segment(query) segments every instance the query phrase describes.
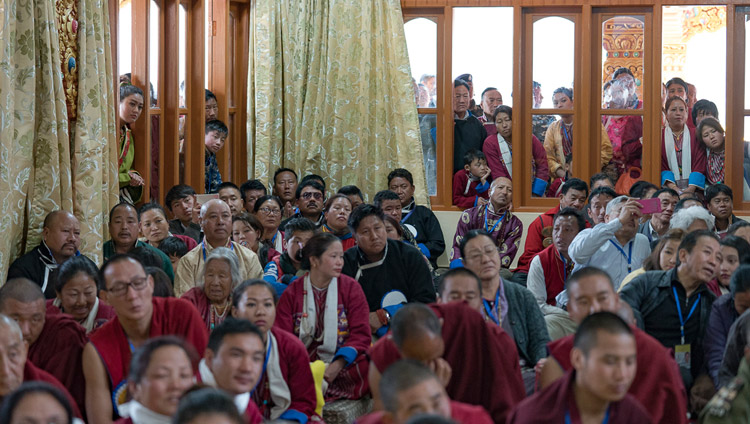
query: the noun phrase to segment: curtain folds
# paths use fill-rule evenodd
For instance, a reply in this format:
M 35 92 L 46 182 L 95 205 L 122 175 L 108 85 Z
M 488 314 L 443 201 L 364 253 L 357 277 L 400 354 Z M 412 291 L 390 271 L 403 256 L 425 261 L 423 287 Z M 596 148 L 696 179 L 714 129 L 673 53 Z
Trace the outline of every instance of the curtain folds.
M 360 0 L 256 0 L 252 6 L 248 92 L 248 161 L 250 174 L 270 182 L 275 168 L 285 165 L 302 173 L 317 173 L 330 181 L 331 191 L 353 183 L 371 196 L 387 187 L 387 173 L 400 166 L 408 169 L 414 174 L 417 202 L 428 204 L 417 111 L 415 106 L 400 4 L 399 0 L 364 2 Z

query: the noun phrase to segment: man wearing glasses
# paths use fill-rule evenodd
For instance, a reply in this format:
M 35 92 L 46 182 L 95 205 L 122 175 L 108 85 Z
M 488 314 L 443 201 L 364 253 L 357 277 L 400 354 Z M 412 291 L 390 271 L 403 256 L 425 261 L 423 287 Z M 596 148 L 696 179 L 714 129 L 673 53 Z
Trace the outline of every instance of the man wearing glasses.
M 197 310 L 188 302 L 182 299 L 153 297 L 154 282 L 151 276 L 147 275 L 141 263 L 135 257 L 125 254 L 118 254 L 109 259 L 102 267 L 99 273 L 100 297 L 115 309 L 116 317 L 101 327 L 91 336 L 83 351 L 83 369 L 86 385 L 86 410 L 89 423 L 111 423 L 113 418 L 119 416 L 117 406 L 128 400 L 127 389 L 127 379 L 131 357 L 134 351 L 152 337 L 164 335 L 175 335 L 183 338 L 194 347 L 199 355 L 203 354 L 207 344 L 207 330 Z
M 200 285 L 207 256 L 217 247 L 226 247 L 233 251 L 239 260 L 241 279 L 261 278 L 263 273 L 257 256 L 253 251 L 230 240 L 232 229 L 232 217 L 230 208 L 225 202 L 219 199 L 213 199 L 202 205 L 200 212 L 200 223 L 204 236 L 203 240 L 180 260 L 175 273 L 175 282 L 174 287 L 175 295 L 179 297 L 193 287 Z
M 323 220 L 323 215 L 322 211 L 325 203 L 325 188 L 317 181 L 310 179 L 301 183 L 297 188 L 296 193 L 296 200 L 299 211 L 287 219 L 281 222 L 281 228 L 285 228 L 285 226 L 291 219 L 298 218 L 306 218 L 313 222 L 317 227 L 320 226 Z

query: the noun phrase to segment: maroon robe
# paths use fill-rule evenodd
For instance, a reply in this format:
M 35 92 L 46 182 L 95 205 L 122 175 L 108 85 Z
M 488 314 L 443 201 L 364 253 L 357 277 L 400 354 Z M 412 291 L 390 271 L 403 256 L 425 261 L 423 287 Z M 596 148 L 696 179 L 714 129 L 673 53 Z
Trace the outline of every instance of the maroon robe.
M 199 357 L 203 356 L 208 340 L 208 333 L 196 309 L 188 302 L 181 299 L 152 297 L 153 310 L 149 338 L 165 335 L 175 335 L 184 338 L 186 342 L 194 348 Z M 126 400 L 121 398 L 126 387 L 126 380 L 132 354 L 131 346 L 119 319 L 113 319 L 95 331 L 90 336 L 90 342 L 97 351 L 108 374 L 110 386 L 110 392 L 120 396 L 115 396 L 119 403 Z M 193 367 L 197 371 L 197 362 Z
M 129 418 L 121 418 L 115 421 L 114 424 L 133 424 L 133 423 L 132 419 L 128 417 Z
M 487 163 L 491 171 L 492 178 L 505 177 L 512 180 L 512 177 L 508 171 L 503 159 L 496 134 L 491 135 L 488 131 L 488 136 L 484 141 L 482 149 L 486 157 Z M 532 182 L 536 177 L 545 182 L 549 181 L 549 170 L 546 151 L 543 145 L 536 136 L 532 135 L 532 155 L 531 166 Z
M 270 330 L 276 339 L 278 346 L 280 369 L 291 395 L 291 403 L 286 411 L 295 411 L 305 415 L 308 419 L 315 414 L 317 401 L 314 382 L 306 349 L 303 343 L 293 334 L 275 327 Z M 268 373 L 264 372 L 252 395 L 252 399 L 257 405 L 263 417 L 269 420 L 273 403 L 269 386 Z
M 94 330 L 98 328 L 108 321 L 116 316 L 114 308 L 110 306 L 105 304 L 100 300 L 98 309 L 94 321 Z M 46 302 L 46 312 L 47 316 L 54 314 L 63 314 L 62 310 L 58 307 L 53 304 L 55 299 L 48 299 Z
M 250 399 L 247 406 L 244 416 L 247 420 L 247 424 L 260 424 L 263 422 L 263 418 L 258 409 L 257 405 Z
M 226 318 L 229 314 L 229 309 L 231 309 L 231 305 L 227 306 L 224 316 L 219 316 L 217 313 L 213 318 L 214 322 L 212 324 L 211 309 L 211 303 L 205 293 L 204 287 L 193 287 L 180 297 L 188 301 L 195 306 L 203 320 L 206 328 L 210 331 L 216 326 L 220 325 Z
M 493 422 L 488 413 L 481 407 L 454 401 L 450 401 L 451 407 L 451 416 L 452 420 L 459 424 L 492 424 Z M 384 424 L 383 419 L 385 411 L 376 411 L 363 416 L 359 418 L 354 422 L 357 424 Z
M 27 359 L 24 368 L 23 382 L 39 381 L 47 383 L 58 389 L 68 399 L 75 417 L 82 418 L 79 407 L 65 386 L 51 374 L 37 367 Z
M 523 231 L 523 225 L 520 219 L 509 210 L 499 214 L 489 211 L 490 204 L 478 206 L 466 210 L 462 213 L 458 222 L 453 242 L 453 247 L 450 259 L 454 260 L 461 257 L 459 246 L 465 234 L 474 229 L 485 229 L 499 250 L 501 258 L 501 266 L 506 269 L 511 265 L 517 253 Z
M 503 423 L 513 407 L 525 396 L 525 389 L 521 375 L 517 350 L 513 338 L 495 324 L 485 322 L 484 317 L 463 302 L 453 302 L 446 304 L 433 304 L 429 305 L 439 318 L 443 318 L 442 335 L 445 342 L 445 351 L 443 357 L 450 365 L 453 371 L 452 377 L 446 388 L 448 395 L 456 401 L 482 406 L 488 411 L 495 422 Z M 390 335 L 380 339 L 371 349 L 371 360 L 381 374 L 392 364 L 402 358 Z
M 79 407 L 83 408 L 85 400 L 85 384 L 82 365 L 82 351 L 88 340 L 85 329 L 81 326 L 71 317 L 65 314 L 51 314 L 46 316 L 44 327 L 36 341 L 29 347 L 27 359 L 38 367 L 54 376 L 60 383 L 66 387 Z
M 366 353 L 371 343 L 371 336 L 369 322 L 369 307 L 363 291 L 358 282 L 350 277 L 342 274 L 338 277 L 338 333 L 336 351 L 334 357 L 344 357 L 348 364 L 328 387 L 326 401 L 336 399 L 359 399 L 369 391 L 367 375 L 369 363 Z M 283 293 L 277 307 L 275 327 L 293 334 L 299 337 L 301 319 L 304 312 L 304 276 L 294 280 Z M 316 310 L 318 314 L 315 338 L 322 332 L 322 324 L 325 307 L 325 296 L 321 300 L 316 297 Z M 314 341 L 307 348 L 309 361 L 319 360 L 317 349 L 323 343 Z
M 685 389 L 676 363 L 668 349 L 664 348 L 661 343 L 638 328 L 631 327 L 635 336 L 637 351 L 637 368 L 636 375 L 628 391 L 638 401 L 642 404 L 656 423 L 666 422 L 678 424 L 687 423 L 687 399 Z M 550 357 L 555 359 L 564 371 L 569 371 L 573 368 L 570 359 L 570 353 L 573 347 L 574 335 L 570 335 L 548 343 Z
M 489 188 L 492 181 L 491 177 L 488 177 L 484 185 L 480 185 L 480 180 L 476 180 L 469 182 L 469 171 L 462 169 L 455 173 L 453 178 L 452 193 L 452 200 L 453 204 L 463 209 L 473 208 L 477 203 L 479 198 L 488 199 L 489 193 Z M 467 184 L 469 184 L 468 192 L 466 189 Z
M 569 413 L 570 423 L 574 424 L 581 423 L 581 419 L 576 403 L 574 394 L 575 376 L 575 371 L 570 371 L 564 377 L 559 379 L 542 391 L 536 393 L 522 401 L 514 410 L 508 419 L 507 424 L 544 423 L 560 423 L 565 422 L 565 415 Z M 608 411 L 610 416 L 607 424 L 644 424 L 652 422 L 644 407 L 629 393 L 624 398 L 617 402 L 610 403 Z

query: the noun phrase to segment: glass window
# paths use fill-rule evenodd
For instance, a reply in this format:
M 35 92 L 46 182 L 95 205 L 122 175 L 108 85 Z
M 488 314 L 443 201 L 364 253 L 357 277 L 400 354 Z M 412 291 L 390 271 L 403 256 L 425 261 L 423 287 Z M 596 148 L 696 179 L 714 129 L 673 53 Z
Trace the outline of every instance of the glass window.
M 433 196 L 437 194 L 437 175 L 436 152 L 437 122 L 437 114 L 419 114 L 420 137 L 422 142 L 423 156 L 429 195 Z
M 616 16 L 604 21 L 602 25 L 602 74 L 603 92 L 602 107 L 606 109 L 642 109 L 644 96 L 642 83 L 644 68 L 644 16 Z M 611 85 L 615 79 L 620 82 L 614 89 Z
M 418 107 L 429 108 L 436 107 L 437 97 L 437 82 L 436 78 L 437 60 L 437 19 L 432 17 L 428 18 L 421 17 L 412 19 L 405 23 L 404 27 L 412 77 L 416 85 L 415 89 L 415 98 L 419 97 L 416 93 L 422 92 L 422 100 L 418 102 Z
M 181 2 L 178 14 L 179 48 L 179 55 L 178 72 L 180 100 L 179 104 L 182 108 L 186 107 L 186 98 L 187 94 L 186 89 L 187 67 L 187 17 L 188 15 L 187 4 Z
M 132 5 L 130 1 L 120 2 L 118 25 L 118 48 L 117 52 L 118 60 L 117 64 L 121 82 L 131 82 L 130 76 L 125 77 L 125 74 L 130 74 L 132 69 Z
M 160 24 L 160 0 L 151 0 L 149 14 L 149 71 L 151 106 L 154 107 L 159 107 L 159 81 L 160 59 L 160 41 L 161 37 Z
M 575 25 L 573 21 L 567 18 L 554 16 L 540 19 L 533 23 L 533 42 L 532 73 L 535 90 L 534 108 L 558 108 L 553 101 L 553 91 L 560 87 L 573 88 L 575 65 Z

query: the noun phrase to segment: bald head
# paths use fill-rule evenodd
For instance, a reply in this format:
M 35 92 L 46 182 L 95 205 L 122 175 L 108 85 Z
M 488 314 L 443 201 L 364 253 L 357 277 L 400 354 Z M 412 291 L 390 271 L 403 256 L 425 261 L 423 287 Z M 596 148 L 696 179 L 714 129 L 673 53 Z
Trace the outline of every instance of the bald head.
M 42 234 L 42 238 L 54 257 L 55 261 L 59 264 L 76 254 L 80 245 L 80 224 L 76 217 L 71 213 L 67 211 L 58 210 L 52 212 L 47 215 L 44 221 Z
M 16 321 L 9 317 L 3 314 L 0 314 L 0 340 L 13 340 L 19 342 L 23 342 L 23 337 L 22 332 Z
M 46 316 L 46 306 L 45 299 L 40 287 L 30 280 L 23 278 L 15 278 L 10 280 L 0 288 L 0 313 L 6 315 L 16 321 L 21 330 L 24 339 L 27 343 L 30 346 L 36 342 L 44 327 Z
M 489 192 L 490 200 L 496 212 L 498 211 L 507 209 L 510 205 L 512 201 L 512 184 L 511 180 L 505 177 L 498 177 L 492 183 Z
M 27 349 L 21 330 L 15 320 L 5 315 L 0 314 L 0 363 L 2 367 L 0 370 L 0 398 L 4 397 L 18 388 L 23 382 L 23 375 L 26 362 Z
M 43 224 L 43 228 L 49 228 L 55 225 L 62 220 L 74 220 L 78 222 L 77 218 L 71 213 L 67 211 L 61 210 L 57 210 L 49 213 L 45 218 Z
M 395 315 L 391 323 L 392 338 L 398 349 L 404 358 L 413 359 L 427 363 L 443 356 L 445 347 L 442 335 L 441 323 L 435 314 L 427 305 L 414 303 L 405 305 Z
M 200 218 L 202 219 L 208 214 L 209 210 L 214 210 L 218 208 L 218 210 L 223 210 L 225 206 L 229 211 L 229 207 L 225 202 L 220 199 L 212 199 L 202 205 L 201 204 L 200 213 Z
M 44 295 L 38 285 L 30 280 L 25 278 L 14 278 L 7 281 L 6 284 L 0 287 L 0 313 L 6 313 L 4 311 L 5 305 L 9 299 L 24 303 L 28 303 L 40 300 L 44 301 Z

